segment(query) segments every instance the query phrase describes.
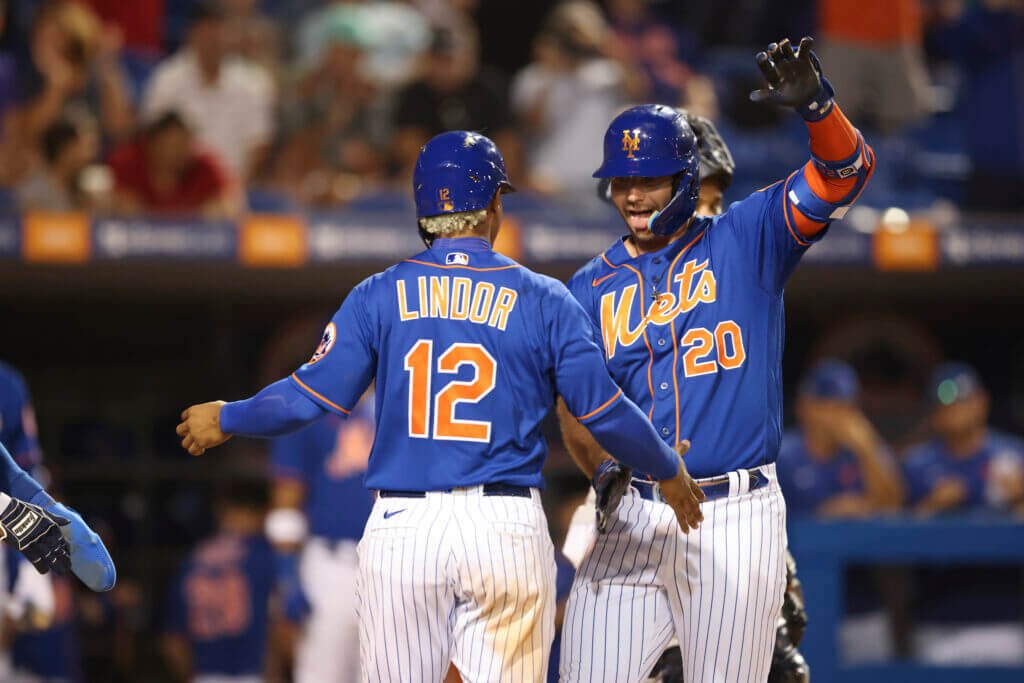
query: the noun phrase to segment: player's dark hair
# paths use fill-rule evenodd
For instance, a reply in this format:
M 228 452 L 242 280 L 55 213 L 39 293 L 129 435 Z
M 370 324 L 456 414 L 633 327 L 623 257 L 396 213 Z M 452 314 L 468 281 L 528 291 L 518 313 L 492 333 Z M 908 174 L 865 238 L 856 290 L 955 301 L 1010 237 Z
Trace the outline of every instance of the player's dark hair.
M 217 488 L 215 495 L 215 503 L 219 508 L 239 507 L 261 511 L 267 508 L 269 501 L 267 480 L 263 477 L 243 477 L 233 476 L 228 480 L 221 483 Z
M 202 0 L 193 5 L 191 12 L 189 14 L 189 29 L 207 21 L 218 21 L 224 18 L 225 14 L 219 3 L 209 0 Z
M 67 147 L 77 141 L 80 136 L 79 128 L 70 120 L 65 118 L 59 118 L 50 124 L 44 131 L 40 140 L 40 146 L 43 157 L 47 164 L 55 163 Z

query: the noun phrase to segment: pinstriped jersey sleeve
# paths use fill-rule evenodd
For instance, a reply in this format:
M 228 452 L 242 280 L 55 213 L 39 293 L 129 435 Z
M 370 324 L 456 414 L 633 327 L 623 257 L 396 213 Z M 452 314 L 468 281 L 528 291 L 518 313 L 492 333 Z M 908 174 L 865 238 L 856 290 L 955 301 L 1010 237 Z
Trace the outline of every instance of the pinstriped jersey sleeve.
M 571 413 L 582 422 L 596 418 L 622 398 L 622 392 L 609 375 L 602 352 L 593 337 L 594 326 L 582 307 L 564 287 L 560 292 L 556 292 L 547 303 L 546 325 L 549 330 L 556 386 L 558 392 L 564 399 Z
M 377 327 L 372 320 L 374 311 L 372 279 L 361 282 L 347 297 L 326 328 L 319 344 L 310 360 L 292 374 L 290 380 L 295 387 L 318 405 L 337 414 L 348 416 L 374 377 L 377 365 Z
M 719 218 L 720 224 L 732 231 L 740 246 L 740 252 L 750 259 L 762 289 L 775 294 L 781 292 L 792 272 L 807 249 L 826 234 L 827 228 L 812 237 L 807 237 L 798 232 L 793 224 L 792 216 L 786 214 L 791 210 L 785 192 L 793 177 L 750 195 L 746 198 L 731 205 L 725 214 Z

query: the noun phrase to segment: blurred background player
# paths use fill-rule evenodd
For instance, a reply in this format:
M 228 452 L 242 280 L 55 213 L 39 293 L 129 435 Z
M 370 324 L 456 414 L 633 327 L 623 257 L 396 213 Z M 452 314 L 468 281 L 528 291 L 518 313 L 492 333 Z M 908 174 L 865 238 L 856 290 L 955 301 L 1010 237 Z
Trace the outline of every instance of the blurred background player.
M 52 586 L 54 606 L 51 622 L 43 628 L 21 628 L 15 635 L 11 648 L 16 683 L 77 683 L 84 680 L 80 660 L 80 645 L 77 630 L 76 610 L 73 579 L 68 576 L 47 575 Z M 37 574 L 23 569 L 19 574 Z
M 898 512 L 903 496 L 902 477 L 888 447 L 859 408 L 860 385 L 854 369 L 839 359 L 825 359 L 814 366 L 800 384 L 794 411 L 798 426 L 784 433 L 778 460 L 778 471 L 787 506 L 787 514 L 794 519 L 817 517 L 840 519 L 860 519 Z M 849 569 L 846 585 L 846 609 L 840 632 L 844 655 L 849 661 L 864 662 L 884 660 L 892 655 L 891 623 L 879 590 L 886 579 L 872 568 L 855 567 Z
M 220 498 L 216 508 L 218 530 L 215 535 L 199 544 L 187 558 L 174 581 L 168 602 L 162 649 L 179 683 L 258 683 L 263 681 L 267 660 L 269 624 L 269 604 L 274 582 L 274 553 L 264 534 L 267 490 L 264 481 L 234 481 Z
M 2 563 L 3 571 L 0 578 L 3 587 L 2 610 L 2 627 L 0 631 L 0 680 L 21 682 L 14 670 L 15 663 L 12 648 L 13 643 L 22 634 L 38 632 L 51 626 L 55 616 L 56 604 L 53 579 L 56 573 L 39 574 L 21 553 L 7 546 L 3 551 Z M 60 653 L 54 652 L 54 657 Z
M 795 413 L 799 427 L 784 434 L 778 461 L 779 476 L 786 500 L 788 513 L 796 517 L 813 515 L 844 518 L 866 517 L 884 511 L 895 512 L 902 503 L 902 483 L 899 471 L 884 442 L 858 407 L 859 383 L 853 368 L 838 359 L 827 359 L 814 367 L 800 385 Z
M 373 505 L 373 496 L 363 481 L 374 436 L 373 395 L 370 391 L 345 420 L 331 413 L 295 433 L 276 439 L 271 446 L 272 479 L 271 508 L 265 528 L 277 555 L 277 588 L 286 619 L 298 628 L 294 657 L 294 680 L 298 683 L 339 682 L 357 681 L 359 674 L 359 630 L 355 592 L 344 587 L 354 587 L 358 573 L 357 545 Z
M 1006 518 L 1024 502 L 1024 441 L 989 426 L 989 396 L 978 373 L 965 363 L 953 362 L 941 365 L 934 371 L 929 388 L 933 437 L 907 454 L 904 467 L 911 509 L 919 516 L 967 514 L 976 517 Z M 936 567 L 915 571 L 916 585 L 911 606 L 918 621 L 911 638 L 915 653 L 922 661 L 935 665 L 972 664 L 1019 666 L 1024 663 L 1024 611 L 1019 601 L 1006 598 L 1018 590 L 1023 578 L 1019 567 L 996 566 L 980 568 Z
M 22 375 L 10 365 L 0 362 L 0 443 L 4 444 L 15 461 L 21 468 L 31 472 L 41 463 L 42 455 L 39 445 L 35 415 L 28 387 Z

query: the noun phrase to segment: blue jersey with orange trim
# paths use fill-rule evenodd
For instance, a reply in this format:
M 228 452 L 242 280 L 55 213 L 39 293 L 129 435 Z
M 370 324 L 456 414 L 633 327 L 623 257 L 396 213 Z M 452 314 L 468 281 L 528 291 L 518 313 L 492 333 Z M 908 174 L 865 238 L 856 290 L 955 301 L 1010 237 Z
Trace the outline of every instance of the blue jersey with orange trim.
M 175 581 L 168 603 L 165 626 L 167 632 L 183 636 L 191 647 L 194 674 L 251 675 L 263 672 L 269 627 L 269 599 L 275 581 L 274 556 L 271 546 L 262 535 L 247 536 L 229 533 L 221 533 L 200 544 L 184 564 Z
M 12 367 L 0 361 L 0 443 L 3 443 L 20 467 L 27 469 L 39 464 L 41 457 L 37 436 L 35 418 L 27 385 L 23 377 Z
M 864 493 L 864 483 L 859 463 L 855 455 L 847 449 L 841 448 L 826 460 L 815 459 L 808 451 L 803 433 L 799 430 L 792 430 L 783 434 L 777 465 L 779 482 L 783 489 L 788 514 L 794 517 L 814 516 L 822 504 L 837 495 L 845 493 Z
M 547 451 L 540 425 L 560 392 L 571 412 L 582 420 L 591 419 L 621 399 L 621 391 L 610 378 L 590 334 L 587 316 L 562 283 L 531 271 L 492 250 L 487 242 L 477 238 L 437 239 L 431 248 L 371 277 L 354 288 L 332 320 L 311 360 L 290 377 L 296 387 L 320 406 L 346 415 L 375 376 L 377 431 L 369 461 L 366 484 L 371 489 L 440 490 L 491 483 L 536 487 L 542 486 L 541 468 Z
M 685 457 L 689 472 L 699 478 L 775 462 L 781 439 L 782 391 L 781 365 L 784 340 L 783 288 L 789 276 L 810 244 L 824 236 L 826 229 L 811 238 L 804 237 L 792 226 L 792 209 L 784 191 L 790 181 L 777 183 L 731 205 L 723 215 L 696 218 L 683 236 L 656 252 L 632 258 L 621 240 L 580 269 L 569 281 L 569 288 L 590 316 L 594 338 L 603 346 L 609 371 L 626 394 L 647 414 L 664 440 L 670 445 L 687 438 L 693 444 Z
M 907 486 L 909 503 L 916 504 L 930 494 L 941 481 L 954 478 L 962 483 L 966 491 L 966 497 L 959 508 L 959 512 L 988 512 L 1005 510 L 1007 502 L 996 480 L 1001 470 L 1013 476 L 1020 476 L 1024 466 L 1024 441 L 1012 435 L 995 430 L 989 430 L 984 442 L 976 452 L 962 458 L 954 456 L 940 439 L 933 439 L 912 449 L 904 459 L 904 475 Z
M 373 495 L 365 488 L 363 480 L 374 435 L 373 398 L 363 398 L 347 421 L 331 413 L 298 431 L 275 440 L 271 447 L 272 477 L 294 479 L 305 486 L 305 511 L 312 535 L 333 540 L 359 540 L 373 505 Z

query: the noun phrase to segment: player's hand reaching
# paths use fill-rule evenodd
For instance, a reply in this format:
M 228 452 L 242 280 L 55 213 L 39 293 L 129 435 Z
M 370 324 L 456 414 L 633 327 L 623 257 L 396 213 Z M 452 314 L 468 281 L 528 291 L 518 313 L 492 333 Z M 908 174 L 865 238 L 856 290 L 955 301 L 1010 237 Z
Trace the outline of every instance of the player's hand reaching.
M 629 488 L 632 477 L 632 469 L 608 458 L 599 465 L 592 479 L 592 483 L 596 494 L 596 525 L 599 533 L 605 533 L 608 521 L 610 517 L 618 507 L 625 492 Z
M 771 43 L 766 50 L 758 53 L 755 58 L 760 69 L 767 82 L 767 87 L 752 92 L 749 97 L 756 102 L 768 102 L 796 109 L 804 118 L 813 120 L 821 117 L 828 112 L 834 92 L 829 82 L 823 77 L 819 60 L 812 50 L 813 38 L 803 37 L 795 53 L 788 38 L 778 43 Z
M 220 417 L 221 409 L 225 402 L 221 401 L 215 401 L 191 406 L 181 413 L 181 422 L 176 429 L 177 436 L 182 437 L 182 447 L 194 456 L 200 456 L 208 449 L 218 446 L 230 439 L 231 435 L 223 433 L 220 426 Z
M 0 502 L 6 503 L 0 513 L 0 538 L 20 551 L 33 565 L 40 574 L 46 574 L 51 570 L 60 575 L 66 574 L 70 568 L 70 550 L 67 542 L 62 533 L 61 527 L 66 526 L 71 522 L 61 516 L 47 512 L 38 506 L 1 493 Z
M 699 486 L 690 476 L 683 460 L 683 456 L 689 449 L 690 443 L 687 439 L 677 443 L 676 450 L 679 455 L 679 469 L 676 476 L 670 479 L 660 481 L 659 485 L 663 499 L 674 511 L 682 531 L 687 534 L 690 529 L 696 529 L 703 520 L 703 515 L 700 509 L 700 503 L 705 499 L 705 495 Z

